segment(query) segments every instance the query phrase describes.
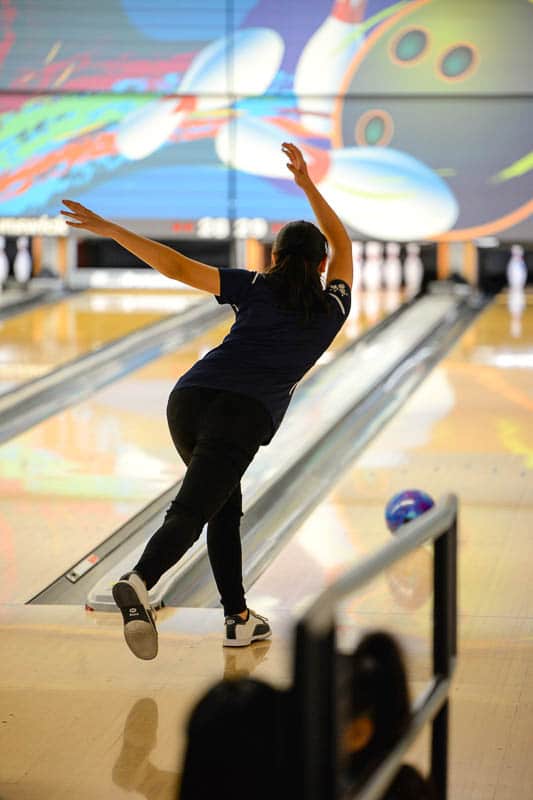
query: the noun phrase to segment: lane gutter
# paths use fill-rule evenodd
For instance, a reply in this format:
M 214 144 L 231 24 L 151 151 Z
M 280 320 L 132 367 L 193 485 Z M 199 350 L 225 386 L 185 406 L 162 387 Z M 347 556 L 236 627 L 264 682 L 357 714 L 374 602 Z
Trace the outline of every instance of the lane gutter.
M 55 303 L 73 295 L 81 293 L 82 289 L 75 289 L 64 287 L 57 287 L 43 286 L 43 288 L 35 291 L 29 290 L 27 294 L 20 294 L 17 298 L 12 301 L 5 302 L 0 308 L 0 322 L 3 322 L 10 318 L 19 314 L 24 313 L 38 307 Z

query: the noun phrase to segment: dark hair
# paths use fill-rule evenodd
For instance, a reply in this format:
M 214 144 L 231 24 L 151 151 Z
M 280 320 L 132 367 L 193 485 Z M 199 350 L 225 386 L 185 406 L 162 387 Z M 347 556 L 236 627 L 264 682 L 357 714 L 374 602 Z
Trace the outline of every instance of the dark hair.
M 307 322 L 318 309 L 329 313 L 330 307 L 325 298 L 318 270 L 319 263 L 327 256 L 327 239 L 317 227 L 310 222 L 301 220 L 288 223 L 279 232 L 272 247 L 273 263 L 265 268 L 265 274 L 277 297 L 278 302 L 282 307 L 303 312 Z
M 365 780 L 400 738 L 410 721 L 410 706 L 406 672 L 401 651 L 394 639 L 388 633 L 376 632 L 365 636 L 351 655 L 342 655 L 343 685 L 342 716 L 349 721 L 364 715 L 373 722 L 373 733 L 368 743 L 359 751 L 347 755 L 345 762 L 348 780 L 358 783 Z
M 406 672 L 402 654 L 398 645 L 392 636 L 383 632 L 376 632 L 367 635 L 361 640 L 352 657 L 353 670 L 352 675 L 352 715 L 368 711 L 374 723 L 374 733 L 372 738 L 371 749 L 377 754 L 382 755 L 394 745 L 402 734 L 410 718 L 410 706 Z
M 188 739 L 178 800 L 201 800 L 209 798 L 240 800 L 251 796 L 252 786 L 254 799 L 269 800 L 275 796 L 281 798 L 280 787 L 283 783 L 283 733 L 284 693 L 261 681 L 245 678 L 241 679 L 221 681 L 208 690 L 192 710 L 187 729 Z

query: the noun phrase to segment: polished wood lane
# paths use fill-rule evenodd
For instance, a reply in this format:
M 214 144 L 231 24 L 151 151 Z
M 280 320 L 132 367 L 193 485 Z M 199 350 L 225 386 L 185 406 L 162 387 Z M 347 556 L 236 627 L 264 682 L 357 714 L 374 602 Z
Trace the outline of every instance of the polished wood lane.
M 177 352 L 162 357 L 94 394 L 90 399 L 68 408 L 0 446 L 0 522 L 5 555 L 0 570 L 0 602 L 25 602 L 78 561 L 180 477 L 182 466 L 176 455 L 167 429 L 165 412 L 167 397 L 180 374 L 222 337 L 228 329 L 227 321 L 197 337 Z
M 290 635 L 281 618 L 277 623 L 276 641 L 257 643 L 240 651 L 221 647 L 222 619 L 219 611 L 200 609 L 167 609 L 159 615 L 160 651 L 157 660 L 144 663 L 133 656 L 124 644 L 119 614 L 87 614 L 82 608 L 69 606 L 0 606 L 0 636 L 3 644 L 0 665 L 1 750 L 0 795 L 4 800 L 91 800 L 118 800 L 143 797 L 149 800 L 175 800 L 185 743 L 184 728 L 190 709 L 209 686 L 224 677 L 253 676 L 285 689 L 291 678 Z
M 95 350 L 130 333 L 170 315 L 179 313 L 192 304 L 199 302 L 202 298 L 199 292 L 139 290 L 92 290 L 71 296 L 54 303 L 41 305 L 0 322 L 0 395 L 26 382 L 37 378 L 70 361 Z

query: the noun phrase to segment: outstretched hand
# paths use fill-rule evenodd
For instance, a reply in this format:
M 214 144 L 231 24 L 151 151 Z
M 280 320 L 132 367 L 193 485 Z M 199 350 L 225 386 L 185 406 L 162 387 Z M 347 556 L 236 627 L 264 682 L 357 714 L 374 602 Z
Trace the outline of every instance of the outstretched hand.
M 311 181 L 307 168 L 307 165 L 302 153 L 296 145 L 284 142 L 281 148 L 283 152 L 290 160 L 286 167 L 292 172 L 295 182 L 298 186 L 303 187 Z
M 112 223 L 96 214 L 78 202 L 64 199 L 62 202 L 70 211 L 61 210 L 61 214 L 70 219 L 65 220 L 69 226 L 76 228 L 84 229 L 96 234 L 103 236 L 109 235 L 112 225 Z

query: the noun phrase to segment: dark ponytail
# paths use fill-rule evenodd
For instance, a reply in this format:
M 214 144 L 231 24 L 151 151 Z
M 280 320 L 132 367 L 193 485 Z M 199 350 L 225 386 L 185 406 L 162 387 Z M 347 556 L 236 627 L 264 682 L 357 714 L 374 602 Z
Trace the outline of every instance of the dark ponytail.
M 305 320 L 309 321 L 314 313 L 321 311 L 329 312 L 330 307 L 325 298 L 318 270 L 319 263 L 327 256 L 327 240 L 318 228 L 310 222 L 298 221 L 289 223 L 280 231 L 273 245 L 273 262 L 265 271 L 266 276 L 275 293 L 280 306 L 292 310 L 303 312 Z
M 352 654 L 338 654 L 339 678 L 339 718 L 352 721 L 362 717 L 371 720 L 372 732 L 368 741 L 359 748 L 348 748 L 345 757 L 345 768 L 348 781 L 359 783 L 365 780 L 398 741 L 408 726 L 410 718 L 410 704 L 406 670 L 401 651 L 395 640 L 386 632 L 374 632 L 365 636 Z
M 367 753 L 383 754 L 395 744 L 401 736 L 410 719 L 410 704 L 406 670 L 401 650 L 393 637 L 387 633 L 378 631 L 366 635 L 361 641 L 352 656 L 352 714 L 356 715 L 366 710 L 372 717 L 375 727 L 371 745 L 367 749 Z

